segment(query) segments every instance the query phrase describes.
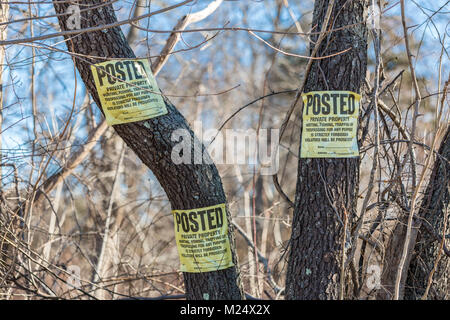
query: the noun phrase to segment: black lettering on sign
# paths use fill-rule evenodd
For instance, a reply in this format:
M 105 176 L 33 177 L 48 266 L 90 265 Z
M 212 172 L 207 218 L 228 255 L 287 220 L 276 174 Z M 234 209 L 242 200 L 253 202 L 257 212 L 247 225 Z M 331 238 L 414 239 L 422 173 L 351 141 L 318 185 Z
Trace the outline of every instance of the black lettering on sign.
M 103 86 L 103 79 L 106 75 L 105 68 L 104 66 L 99 66 L 96 68 L 97 72 L 97 76 L 99 80 L 100 86 Z
M 212 214 L 216 210 L 212 209 L 210 209 L 207 211 L 208 219 L 208 225 L 209 229 L 213 229 L 217 227 L 216 226 L 214 223 L 214 216 Z
M 184 233 L 193 232 L 202 232 L 217 229 L 223 226 L 224 217 L 224 213 L 221 207 L 219 207 L 206 210 L 179 212 L 174 212 L 174 218 L 177 232 L 183 231 Z
M 215 208 L 215 212 L 217 219 L 217 228 L 221 228 L 223 226 L 224 212 L 223 213 L 222 208 L 218 207 L 219 208 Z
M 345 97 L 349 95 L 346 94 L 340 94 L 340 114 L 347 114 L 347 110 L 345 109 L 346 103 Z
M 322 103 L 324 106 L 324 108 L 322 108 L 322 114 L 327 115 L 330 113 L 330 106 L 329 102 L 330 98 L 329 94 L 325 93 L 323 94 L 322 95 Z
M 320 112 L 320 95 L 318 94 L 314 94 L 313 99 L 313 113 L 314 115 L 318 115 Z
M 143 78 L 138 71 L 137 67 L 136 69 L 136 63 L 138 62 L 133 62 L 132 64 L 134 73 L 135 79 L 141 79 Z
M 192 212 L 190 213 L 189 214 L 189 219 L 191 227 L 191 229 L 193 232 L 197 232 L 199 229 L 199 225 L 196 219 L 197 218 L 197 214 L 196 212 Z
M 333 104 L 332 102 L 333 108 L 333 113 L 336 114 L 337 114 L 337 99 L 339 95 L 340 94 L 333 93 L 335 94 L 331 94 L 332 100 L 333 98 Z
M 116 62 L 116 68 L 117 72 L 119 75 L 120 80 L 124 81 L 126 80 L 126 76 L 124 71 L 123 70 L 123 63 L 119 61 L 120 62 Z
M 143 78 L 144 75 L 147 75 L 145 67 L 143 62 L 141 61 L 137 61 L 137 62 L 141 67 L 141 69 L 143 73 L 141 78 Z
M 318 93 L 311 94 L 306 95 L 305 115 L 309 115 L 310 109 L 314 115 L 327 115 L 331 114 L 338 115 L 350 115 L 355 113 L 356 109 L 355 95 L 352 93 L 344 93 L 331 93 L 333 94 L 325 93 L 320 94 Z
M 141 61 L 124 61 L 112 62 L 105 65 L 96 67 L 97 72 L 97 76 L 99 81 L 100 86 L 104 86 L 104 79 L 107 78 L 107 80 L 110 85 L 114 85 L 118 81 L 127 81 L 143 79 L 146 76 L 144 63 Z M 124 72 L 126 68 L 126 73 Z
M 348 114 L 353 114 L 355 111 L 355 96 L 352 94 L 350 94 L 349 97 L 348 102 L 349 100 L 349 107 Z
M 116 81 L 115 79 L 116 77 L 114 64 L 108 64 L 105 66 L 106 74 L 107 72 L 107 77 L 109 84 L 113 85 Z
M 130 66 L 130 63 L 131 65 L 132 61 L 124 61 L 124 63 L 127 69 L 128 78 L 131 79 L 132 77 Z
M 188 215 L 185 213 L 180 215 L 181 217 L 181 226 L 184 232 L 189 232 L 189 225 L 190 225 L 188 221 Z
M 201 217 L 201 229 L 204 230 L 205 228 L 205 220 L 204 216 L 206 212 L 205 210 L 201 210 L 203 211 L 199 211 L 198 213 Z
M 309 107 L 310 109 L 312 105 L 312 101 L 313 97 L 311 95 L 307 95 L 307 100 L 306 111 L 306 115 L 308 115 L 309 111 Z
M 177 232 L 179 232 L 180 228 L 181 220 L 180 215 L 177 213 L 174 214 L 175 218 L 175 222 L 177 227 Z

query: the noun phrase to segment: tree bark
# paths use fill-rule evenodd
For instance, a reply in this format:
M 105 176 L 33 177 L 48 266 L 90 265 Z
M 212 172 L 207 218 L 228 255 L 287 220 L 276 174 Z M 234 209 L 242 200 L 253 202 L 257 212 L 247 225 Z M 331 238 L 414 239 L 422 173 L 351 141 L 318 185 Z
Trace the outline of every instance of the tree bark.
M 419 299 L 423 297 L 426 288 L 428 284 L 430 274 L 437 263 L 435 271 L 433 275 L 430 289 L 427 296 L 428 299 L 437 300 L 448 300 L 450 297 L 450 259 L 449 255 L 450 241 L 448 237 L 444 243 L 446 249 L 441 249 L 442 235 L 450 235 L 450 215 L 449 204 L 450 196 L 449 192 L 450 188 L 450 127 L 449 127 L 442 141 L 438 152 L 445 160 L 437 156 L 422 202 L 416 221 L 419 223 L 417 240 L 415 244 L 414 251 L 410 264 L 406 281 L 405 294 L 405 299 Z
M 168 114 L 148 120 L 113 126 L 116 132 L 137 155 L 147 167 L 151 169 L 165 191 L 173 209 L 189 209 L 205 207 L 222 203 L 227 203 L 221 180 L 215 164 L 185 164 L 175 165 L 171 159 L 172 148 L 177 142 L 170 141 L 173 130 L 184 129 L 189 131 L 192 139 L 197 140 L 185 119 L 176 108 L 168 99 L 164 98 L 168 110 Z M 102 62 L 106 59 L 123 58 L 135 58 L 135 54 L 128 44 L 120 28 L 116 27 L 99 31 L 81 33 L 71 37 L 66 37 L 67 46 L 69 51 L 87 56 L 83 57 L 76 56 L 76 66 L 87 88 L 97 105 L 101 110 L 101 105 L 90 68 L 90 64 Z M 227 208 L 230 244 L 235 266 L 224 270 L 202 273 L 184 273 L 186 292 L 187 299 L 243 299 L 243 294 L 235 248 L 234 230 L 231 221 L 230 213 Z M 81 29 L 117 22 L 112 5 L 81 12 Z M 70 3 L 58 1 L 53 1 L 55 10 L 59 14 L 65 13 Z M 84 0 L 77 3 L 84 8 L 95 6 L 103 2 L 100 0 L 90 1 Z M 69 30 L 67 23 L 68 15 L 58 16 L 60 28 L 64 31 Z
M 339 299 L 339 294 L 343 228 L 341 221 L 345 221 L 346 214 L 348 222 L 347 231 L 352 230 L 352 221 L 355 214 L 359 173 L 359 158 L 299 158 L 294 213 L 286 282 L 286 299 Z M 367 61 L 367 30 L 365 24 L 365 16 L 366 0 L 353 1 L 337 0 L 334 5 L 327 30 L 350 26 L 328 34 L 321 43 L 316 56 L 325 56 L 351 48 L 349 51 L 329 58 L 314 61 L 307 77 L 304 92 L 323 90 L 346 90 L 359 93 L 366 73 Z M 320 31 L 324 22 L 329 0 L 315 0 L 312 26 L 315 31 Z M 312 43 L 317 42 L 319 35 L 313 35 Z M 314 48 L 314 44 L 311 44 L 310 53 Z

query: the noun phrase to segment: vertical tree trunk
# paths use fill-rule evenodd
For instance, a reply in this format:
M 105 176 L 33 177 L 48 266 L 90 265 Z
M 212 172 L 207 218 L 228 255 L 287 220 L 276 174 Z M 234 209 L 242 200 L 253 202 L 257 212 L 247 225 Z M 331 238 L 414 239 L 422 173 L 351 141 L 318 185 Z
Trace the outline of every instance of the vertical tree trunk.
M 347 231 L 352 230 L 352 221 L 355 214 L 359 173 L 359 158 L 299 158 L 293 222 L 286 282 L 286 299 L 339 299 L 339 291 L 343 228 L 341 221 L 345 221 L 345 214 L 348 218 Z M 349 51 L 329 58 L 314 61 L 307 77 L 304 92 L 324 90 L 346 90 L 359 93 L 366 73 L 367 59 L 367 30 L 365 24 L 365 14 L 366 0 L 349 1 L 345 0 L 336 0 L 332 10 L 328 30 L 349 26 L 337 31 L 329 33 L 323 40 L 317 53 L 318 57 L 333 54 L 351 48 Z M 315 0 L 312 25 L 316 32 L 321 30 L 329 2 L 328 0 Z M 317 41 L 319 36 L 315 35 L 311 37 L 313 43 Z M 311 44 L 310 53 L 315 45 Z
M 168 114 L 148 120 L 125 124 L 115 125 L 114 129 L 125 142 L 153 172 L 165 191 L 173 209 L 179 210 L 205 207 L 227 202 L 221 180 L 215 165 L 199 164 L 185 164 L 175 165 L 171 159 L 172 148 L 176 143 L 171 140 L 172 131 L 179 129 L 184 129 L 190 132 L 192 139 L 196 139 L 184 118 L 169 101 L 165 99 Z M 91 63 L 103 62 L 104 59 L 90 57 L 115 58 L 136 58 L 119 27 L 98 31 L 81 33 L 75 36 L 66 37 L 68 50 L 86 57 L 76 57 L 76 66 L 86 86 L 99 108 L 101 105 L 90 68 Z M 187 299 L 242 299 L 243 295 L 235 251 L 233 224 L 229 222 L 229 237 L 235 266 L 224 270 L 202 273 L 184 273 Z M 81 28 L 85 28 L 104 25 L 117 21 L 112 5 L 81 12 Z M 56 13 L 65 14 L 70 3 L 58 1 L 53 1 Z M 103 2 L 99 0 L 91 1 L 83 0 L 77 2 L 83 9 L 96 6 Z M 62 15 L 58 17 L 60 26 L 63 31 L 69 30 L 67 23 L 68 15 Z M 227 208 L 228 220 L 230 216 Z
M 428 284 L 430 274 L 437 263 L 428 294 L 428 299 L 439 300 L 448 300 L 450 297 L 450 259 L 449 255 L 450 241 L 448 237 L 450 234 L 450 212 L 449 208 L 450 192 L 450 127 L 449 127 L 442 141 L 438 152 L 444 159 L 437 157 L 422 202 L 418 215 L 419 230 L 417 240 L 415 244 L 413 256 L 411 260 L 406 281 L 405 294 L 405 299 L 419 299 L 423 297 L 426 288 Z M 448 236 L 444 243 L 446 250 L 441 249 L 442 235 Z

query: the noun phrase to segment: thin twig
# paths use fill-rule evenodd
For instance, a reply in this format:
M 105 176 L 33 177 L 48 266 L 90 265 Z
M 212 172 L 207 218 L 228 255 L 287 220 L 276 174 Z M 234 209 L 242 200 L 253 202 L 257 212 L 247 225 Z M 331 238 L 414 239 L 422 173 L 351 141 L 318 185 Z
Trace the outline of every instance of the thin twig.
M 421 98 L 421 96 L 412 60 L 409 44 L 409 40 L 407 32 L 405 13 L 405 5 L 404 0 L 400 1 L 401 6 L 402 26 L 403 26 L 405 46 L 412 79 L 415 92 L 415 105 L 413 118 L 412 122 L 411 137 L 408 147 L 410 156 L 414 191 L 411 201 L 406 234 L 403 249 L 396 276 L 393 299 L 397 301 L 400 297 L 401 284 L 403 272 L 408 254 L 411 236 L 412 224 L 416 206 L 416 201 L 420 187 L 424 179 L 427 170 L 430 163 L 431 155 L 427 158 L 426 164 L 422 172 L 418 185 L 415 182 L 415 162 L 413 148 L 413 141 L 415 137 L 416 127 L 416 121 L 419 115 L 419 109 Z M 436 139 L 436 135 L 433 141 L 432 149 L 434 150 L 434 146 Z

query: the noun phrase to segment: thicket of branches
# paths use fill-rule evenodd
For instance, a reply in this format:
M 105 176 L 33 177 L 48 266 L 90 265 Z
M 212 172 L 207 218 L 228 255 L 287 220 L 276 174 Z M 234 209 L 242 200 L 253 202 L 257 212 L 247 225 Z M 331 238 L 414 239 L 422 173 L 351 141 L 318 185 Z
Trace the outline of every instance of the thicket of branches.
M 184 298 L 185 290 L 179 266 L 170 205 L 157 179 L 106 123 L 85 88 L 72 62 L 85 57 L 68 53 L 51 2 L 22 1 L 0 3 L 0 171 L 0 299 L 62 299 Z M 290 237 L 298 155 L 300 111 L 296 108 L 289 122 L 284 121 L 305 76 L 309 53 L 309 38 L 317 26 L 311 26 L 313 1 L 276 0 L 268 1 L 179 1 L 111 0 L 122 29 L 135 53 L 150 60 L 160 89 L 176 105 L 192 126 L 200 120 L 204 128 L 238 129 L 285 128 L 280 143 L 280 166 L 275 185 L 271 176 L 261 175 L 259 166 L 217 164 L 224 186 L 236 230 L 237 250 L 244 289 L 248 296 L 260 299 L 283 299 L 288 241 Z M 359 132 L 361 158 L 356 229 L 350 231 L 352 248 L 345 264 L 347 299 L 431 298 L 448 299 L 450 294 L 449 165 L 449 107 L 448 2 L 407 1 L 404 11 L 400 1 L 381 2 L 380 39 L 369 34 L 369 64 L 364 87 Z M 380 117 L 372 116 L 374 105 Z

